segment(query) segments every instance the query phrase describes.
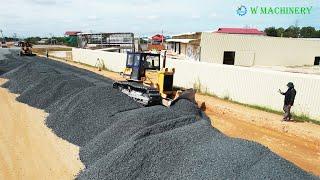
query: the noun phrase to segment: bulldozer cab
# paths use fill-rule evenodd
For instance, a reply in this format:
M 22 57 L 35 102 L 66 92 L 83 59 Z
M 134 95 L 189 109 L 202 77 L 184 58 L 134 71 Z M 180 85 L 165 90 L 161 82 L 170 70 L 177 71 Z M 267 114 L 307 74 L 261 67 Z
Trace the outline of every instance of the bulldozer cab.
M 130 80 L 137 81 L 142 81 L 143 79 L 146 75 L 146 71 L 149 70 L 159 71 L 160 69 L 160 54 L 156 54 L 139 52 L 134 52 L 136 53 L 128 53 L 127 55 L 126 68 L 123 74 L 129 78 Z

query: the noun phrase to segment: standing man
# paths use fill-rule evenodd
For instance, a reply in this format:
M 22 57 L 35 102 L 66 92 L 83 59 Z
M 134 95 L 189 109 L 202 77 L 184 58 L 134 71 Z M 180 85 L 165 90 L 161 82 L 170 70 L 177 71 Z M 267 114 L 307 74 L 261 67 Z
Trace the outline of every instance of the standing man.
M 283 109 L 285 113 L 284 116 L 283 121 L 290 121 L 292 116 L 291 115 L 290 111 L 292 106 L 293 106 L 296 94 L 296 90 L 294 88 L 294 84 L 291 82 L 290 81 L 287 85 L 288 89 L 286 92 L 282 92 L 279 88 L 279 93 L 280 93 L 285 96 Z

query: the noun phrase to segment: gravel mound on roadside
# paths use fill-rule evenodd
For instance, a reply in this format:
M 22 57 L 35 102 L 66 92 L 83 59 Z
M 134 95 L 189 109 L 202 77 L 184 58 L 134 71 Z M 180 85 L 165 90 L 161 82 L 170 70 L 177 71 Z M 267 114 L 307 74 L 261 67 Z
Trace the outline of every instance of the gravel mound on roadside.
M 90 72 L 57 62 L 35 57 L 25 59 L 11 55 L 12 59 L 6 59 L 13 61 L 20 60 L 22 64 L 12 62 L 11 71 L 7 72 L 1 76 L 10 80 L 2 86 L 7 88 L 12 92 L 21 94 L 18 100 L 36 107 L 43 108 L 49 112 L 46 123 L 56 134 L 72 143 L 80 146 L 80 158 L 87 167 L 79 175 L 77 179 L 210 179 L 318 179 L 275 154 L 265 147 L 257 143 L 225 136 L 216 129 L 212 127 L 207 117 L 192 103 L 184 99 L 179 100 L 170 108 L 160 106 L 148 107 L 143 107 L 125 95 L 112 88 L 112 81 Z
M 47 119 L 46 124 L 59 136 L 77 145 L 82 146 L 101 132 L 109 126 L 113 122 L 111 117 L 117 114 L 117 113 L 139 108 L 142 107 L 130 98 L 114 89 L 113 87 L 109 86 L 92 86 L 94 87 L 89 87 L 70 98 L 65 100 L 65 102 L 55 112 L 51 113 Z
M 194 122 L 197 118 L 197 116 L 186 115 L 178 113 L 166 107 L 162 106 L 155 106 L 149 107 L 136 109 L 119 113 L 112 117 L 110 120 L 113 123 L 105 129 L 105 130 L 95 137 L 88 143 L 84 147 L 80 149 L 80 156 L 82 161 L 87 167 L 91 164 L 118 147 L 123 144 L 129 139 L 143 129 L 154 125 L 160 123 L 165 122 L 169 122 L 178 118 L 184 117 L 184 123 L 189 123 Z
M 93 85 L 93 84 L 83 79 L 73 76 L 59 75 L 54 75 L 46 77 L 42 79 L 38 83 L 24 91 L 17 99 L 19 101 L 41 109 L 45 109 L 51 105 L 61 100 L 65 100 L 64 98 L 70 94 L 74 94 L 80 91 Z
M 10 71 L 24 64 L 25 63 L 24 61 L 12 60 L 13 58 L 12 54 L 8 53 L 11 51 L 8 51 L 4 53 L 3 52 L 2 53 L 3 49 L 1 49 L 0 56 L 0 76 L 5 73 Z
M 228 137 L 208 125 L 204 120 L 192 123 L 186 124 L 183 126 L 162 131 L 166 125 L 160 123 L 143 130 L 136 136 L 128 139 L 127 142 L 112 151 L 88 167 L 79 175 L 78 179 L 88 179 L 92 180 L 99 179 L 188 179 L 245 179 L 317 179 L 291 163 L 276 155 L 263 146 L 253 142 Z
M 5 79 L 6 78 L 11 80 L 4 84 L 1 87 L 8 88 L 12 93 L 21 94 L 28 89 L 31 88 L 40 82 L 44 79 L 53 76 L 61 74 L 53 68 L 40 62 L 31 62 L 23 65 L 19 67 L 13 71 L 5 74 L 4 75 Z

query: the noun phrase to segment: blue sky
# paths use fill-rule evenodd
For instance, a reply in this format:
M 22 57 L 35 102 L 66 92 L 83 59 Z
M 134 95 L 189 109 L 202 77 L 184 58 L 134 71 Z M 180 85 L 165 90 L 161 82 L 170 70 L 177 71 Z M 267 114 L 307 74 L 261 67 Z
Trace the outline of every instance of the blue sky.
M 2 29 L 5 35 L 10 36 L 14 33 L 21 37 L 32 36 L 49 36 L 49 34 L 60 35 L 69 30 L 79 30 L 87 32 L 134 32 L 141 36 L 159 33 L 163 30 L 165 34 L 172 34 L 195 31 L 206 31 L 215 30 L 219 27 L 254 27 L 262 30 L 266 27 L 273 26 L 279 27 L 280 26 L 287 27 L 296 23 L 300 26 L 313 26 L 320 29 L 320 0 L 174 0 L 72 0 L 10 0 L 0 4 L 0 29 Z M 236 10 L 240 5 L 244 5 L 248 7 L 253 6 L 312 6 L 312 13 L 309 15 L 248 15 L 241 17 L 236 14 Z

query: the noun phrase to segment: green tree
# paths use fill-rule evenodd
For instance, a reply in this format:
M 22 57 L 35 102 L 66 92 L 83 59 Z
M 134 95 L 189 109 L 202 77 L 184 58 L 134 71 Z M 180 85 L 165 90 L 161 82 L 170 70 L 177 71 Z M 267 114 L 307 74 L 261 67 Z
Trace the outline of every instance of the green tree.
M 316 39 L 317 38 L 320 38 L 320 30 L 318 30 L 315 34 Z
M 296 38 L 300 37 L 300 28 L 295 26 L 291 26 L 287 28 L 284 32 L 284 37 L 289 37 Z
M 36 43 L 42 39 L 39 37 L 29 37 L 25 39 L 26 42 L 30 42 L 32 44 L 38 44 Z
M 66 37 L 55 37 L 56 40 L 58 44 L 66 44 L 67 40 L 66 41 Z
M 277 36 L 279 37 L 283 37 L 284 35 L 284 33 L 285 29 L 281 27 L 279 28 L 277 28 Z
M 320 30 L 316 30 L 315 28 L 310 26 L 306 27 L 302 27 L 301 30 L 299 27 L 293 26 L 291 26 L 286 29 L 285 29 L 281 27 L 277 28 L 273 27 L 269 27 L 264 30 L 264 32 L 269 36 L 280 37 L 284 37 L 301 38 L 320 38 Z
M 310 26 L 306 27 L 302 27 L 300 31 L 300 37 L 305 38 L 312 38 L 317 36 L 317 32 L 315 28 Z
M 264 32 L 265 32 L 267 36 L 271 36 L 276 37 L 278 36 L 277 31 L 278 30 L 274 27 L 269 27 L 265 29 Z

